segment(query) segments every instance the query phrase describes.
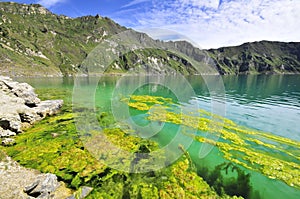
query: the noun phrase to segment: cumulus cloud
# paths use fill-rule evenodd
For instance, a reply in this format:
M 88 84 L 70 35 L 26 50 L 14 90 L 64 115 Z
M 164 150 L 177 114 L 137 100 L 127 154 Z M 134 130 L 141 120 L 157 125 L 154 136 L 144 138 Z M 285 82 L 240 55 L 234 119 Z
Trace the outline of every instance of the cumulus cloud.
M 263 40 L 290 41 L 300 41 L 300 11 L 300 5 L 298 0 L 221 0 L 166 0 L 162 1 L 158 0 L 152 0 L 152 6 L 145 9 L 141 12 L 130 13 L 134 18 L 132 24 L 126 24 L 134 28 L 144 29 L 147 32 L 147 28 L 157 27 L 163 29 L 168 29 L 179 33 L 196 42 L 204 48 L 214 48 L 231 45 L 237 45 L 248 42 Z M 152 34 L 157 38 L 158 33 L 153 34 L 153 29 L 147 33 Z M 165 32 L 162 36 L 166 37 Z
M 66 1 L 67 0 L 39 0 L 37 3 L 42 5 L 47 8 L 53 7 L 54 6 L 58 4 L 58 3 L 62 3 Z

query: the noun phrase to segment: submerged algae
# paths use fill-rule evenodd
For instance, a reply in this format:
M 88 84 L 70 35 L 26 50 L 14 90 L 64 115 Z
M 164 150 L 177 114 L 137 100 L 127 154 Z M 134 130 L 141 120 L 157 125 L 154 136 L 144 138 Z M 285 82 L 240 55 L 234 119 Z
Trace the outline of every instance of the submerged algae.
M 192 112 L 187 113 L 183 112 L 174 112 L 174 105 L 180 110 L 180 104 L 172 102 L 168 97 L 165 101 L 162 97 L 152 96 L 131 96 L 127 101 L 129 106 L 132 108 L 143 111 L 148 111 L 148 120 L 184 125 L 198 130 L 197 136 L 196 134 L 185 133 L 200 142 L 210 144 L 216 146 L 224 154 L 224 158 L 244 167 L 261 173 L 272 179 L 280 180 L 284 182 L 288 185 L 300 189 L 300 154 L 299 150 L 300 146 L 300 142 L 293 140 L 268 133 L 255 130 L 240 126 L 228 119 L 204 110 L 199 110 L 196 113 Z M 218 141 L 212 140 L 208 138 L 203 134 L 207 132 L 216 136 L 220 136 Z M 159 98 L 158 104 L 163 106 L 153 106 L 157 100 Z
M 206 182 L 193 171 L 189 170 L 189 163 L 188 158 L 183 157 L 177 162 L 171 166 L 158 171 L 154 171 L 146 173 L 129 173 L 120 171 L 110 168 L 100 160 L 91 155 L 81 141 L 80 134 L 76 132 L 74 121 L 75 114 L 66 111 L 55 116 L 46 118 L 45 120 L 35 125 L 24 133 L 16 137 L 16 145 L 9 147 L 1 147 L 7 154 L 11 156 L 17 161 L 24 166 L 37 169 L 43 172 L 50 172 L 56 174 L 60 180 L 66 182 L 69 187 L 73 189 L 79 189 L 83 186 L 90 186 L 95 188 L 87 198 L 182 198 L 183 195 L 186 198 L 221 198 L 218 194 L 210 188 Z M 102 133 L 112 142 L 124 150 L 136 153 L 141 152 L 146 153 L 158 149 L 157 143 L 134 136 L 125 132 L 120 129 L 111 127 L 106 127 Z M 117 162 L 122 161 L 118 155 L 110 153 L 108 157 L 101 157 L 112 162 Z M 106 120 L 109 115 L 102 113 L 100 119 Z M 131 162 L 124 162 L 124 165 L 133 163 L 136 157 L 133 154 Z M 97 142 L 97 136 L 91 136 L 93 141 Z M 223 198 L 230 198 L 224 194 Z M 99 136 L 99 131 L 94 134 Z M 162 154 L 162 162 L 164 158 Z

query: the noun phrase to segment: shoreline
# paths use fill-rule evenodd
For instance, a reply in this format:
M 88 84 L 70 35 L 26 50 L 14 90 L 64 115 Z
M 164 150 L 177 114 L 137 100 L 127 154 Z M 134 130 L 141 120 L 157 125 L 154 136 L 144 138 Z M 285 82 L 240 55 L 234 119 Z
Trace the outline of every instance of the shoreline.
M 182 75 L 181 73 L 169 74 L 148 74 L 144 73 L 140 74 L 130 73 L 105 73 L 101 74 L 94 74 L 86 75 L 88 74 L 83 74 L 77 75 L 79 74 L 73 75 L 6 75 L 0 74 L 0 76 L 6 76 L 12 78 L 61 78 L 66 78 L 95 77 L 110 77 L 129 76 L 176 76 L 180 75 L 185 77 L 188 76 L 220 76 L 224 77 L 229 76 L 255 76 L 264 75 L 269 76 L 273 75 L 277 76 L 284 75 L 300 75 L 300 73 L 253 73 L 246 74 L 248 73 L 232 74 L 213 74 L 209 73 L 201 74 L 194 74 Z
M 35 93 L 33 87 L 26 83 L 21 83 L 13 81 L 11 78 L 0 76 L 0 102 L 1 106 L 0 115 L 0 136 L 1 144 L 6 147 L 16 144 L 14 138 L 27 129 L 39 121 L 43 120 L 46 116 L 50 116 L 58 113 L 63 105 L 63 100 L 51 100 L 41 101 Z M 39 171 L 34 169 L 25 168 L 15 161 L 0 149 L 0 192 L 1 198 L 35 198 L 36 195 L 40 198 L 47 198 L 49 197 L 58 199 L 67 197 L 72 195 L 72 191 L 66 188 L 64 183 L 58 181 L 56 175 L 48 173 L 43 174 Z

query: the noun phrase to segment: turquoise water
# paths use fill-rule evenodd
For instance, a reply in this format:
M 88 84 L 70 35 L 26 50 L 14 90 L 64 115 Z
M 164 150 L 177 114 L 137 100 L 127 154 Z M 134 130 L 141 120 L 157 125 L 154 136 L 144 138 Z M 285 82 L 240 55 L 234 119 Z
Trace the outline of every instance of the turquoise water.
M 50 90 L 56 90 L 59 97 L 64 97 L 68 105 L 72 102 L 72 97 L 81 98 L 87 100 L 94 99 L 92 106 L 101 111 L 116 111 L 115 117 L 119 119 L 123 112 L 116 100 L 131 94 L 143 94 L 170 97 L 178 101 L 178 104 L 186 111 L 198 109 L 204 109 L 221 115 L 231 120 L 240 125 L 254 129 L 270 133 L 295 140 L 300 141 L 300 75 L 262 75 L 256 76 L 252 76 L 225 76 L 220 79 L 213 76 L 191 76 L 183 78 L 175 76 L 171 77 L 109 77 L 93 78 L 83 77 L 78 79 L 66 78 L 61 79 L 57 78 L 48 79 L 40 78 L 18 78 L 17 81 L 24 81 L 29 83 L 37 89 L 46 98 L 48 94 L 44 93 Z M 296 188 L 291 187 L 280 181 L 271 179 L 257 172 L 251 171 L 241 167 L 246 172 L 251 174 L 250 182 L 253 189 L 249 198 L 300 198 L 300 190 Z M 188 150 L 194 162 L 198 168 L 206 167 L 211 171 L 216 166 L 226 161 L 221 152 L 214 147 L 209 154 L 203 157 L 199 157 L 199 151 L 201 151 L 201 144 L 198 142 L 192 142 Z M 152 139 L 157 140 L 163 146 L 172 140 L 174 134 L 180 127 L 176 125 L 169 124 L 161 130 L 165 133 L 153 134 Z M 137 125 L 147 125 L 144 115 L 133 110 L 129 110 L 129 114 Z M 74 83 L 80 85 L 89 91 L 77 93 L 76 85 L 74 94 Z

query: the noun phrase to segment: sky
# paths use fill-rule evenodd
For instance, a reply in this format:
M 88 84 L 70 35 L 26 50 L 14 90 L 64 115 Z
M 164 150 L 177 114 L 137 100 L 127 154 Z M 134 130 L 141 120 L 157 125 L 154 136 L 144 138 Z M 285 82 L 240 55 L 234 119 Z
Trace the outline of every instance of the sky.
M 86 15 L 94 15 L 99 14 L 110 18 L 122 25 L 139 31 L 146 32 L 155 39 L 172 40 L 188 40 L 198 47 L 204 49 L 238 45 L 247 42 L 266 40 L 273 41 L 300 41 L 300 0 L 84 0 L 15 0 L 15 2 L 24 3 L 38 3 L 43 5 L 56 14 L 63 14 L 72 17 L 76 17 Z

